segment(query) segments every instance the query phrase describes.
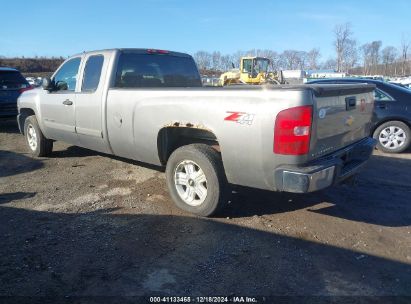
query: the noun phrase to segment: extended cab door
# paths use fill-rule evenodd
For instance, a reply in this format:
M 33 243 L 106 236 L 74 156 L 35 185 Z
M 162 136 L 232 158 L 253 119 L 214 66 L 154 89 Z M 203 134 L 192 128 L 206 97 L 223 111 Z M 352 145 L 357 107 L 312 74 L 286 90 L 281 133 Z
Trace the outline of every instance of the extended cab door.
M 106 82 L 107 72 L 110 57 L 109 54 L 97 53 L 86 54 L 82 62 L 84 62 L 81 75 L 81 88 L 77 95 L 75 113 L 76 127 L 76 131 L 78 135 L 79 145 L 87 148 L 106 153 L 110 153 L 107 140 L 104 138 L 103 134 L 105 95 L 106 88 L 104 86 Z
M 81 56 L 72 58 L 64 63 L 56 72 L 53 77 L 54 82 L 56 86 L 56 90 L 50 92 L 44 91 L 44 96 L 41 96 L 40 109 L 42 114 L 42 118 L 47 136 L 52 139 L 65 141 L 69 143 L 76 144 L 77 140 L 77 136 L 75 130 L 75 113 L 76 93 L 75 93 L 81 60 Z

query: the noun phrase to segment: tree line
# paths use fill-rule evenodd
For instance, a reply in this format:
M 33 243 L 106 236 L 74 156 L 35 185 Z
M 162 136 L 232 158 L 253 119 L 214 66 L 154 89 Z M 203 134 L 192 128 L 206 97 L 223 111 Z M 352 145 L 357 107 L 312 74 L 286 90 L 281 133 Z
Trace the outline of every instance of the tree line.
M 411 62 L 409 58 L 411 42 L 409 38 L 404 33 L 402 36 L 400 47 L 388 46 L 383 47 L 382 40 L 368 42 L 358 46 L 357 40 L 353 38 L 353 33 L 349 23 L 344 23 L 336 26 L 334 30 L 335 38 L 334 45 L 336 52 L 336 70 L 340 72 L 349 72 L 359 74 L 370 75 L 405 76 L 411 74 Z
M 64 60 L 64 57 L 53 57 L 49 58 L 45 57 L 25 58 L 26 57 L 16 58 L 10 58 L 0 57 L 0 66 L 5 67 L 10 67 L 18 69 L 21 73 L 40 73 L 38 74 L 45 73 L 55 71 Z
M 200 70 L 207 74 L 214 72 L 216 73 L 228 70 L 232 68 L 238 68 L 242 57 L 251 56 L 264 57 L 270 59 L 271 65 L 271 69 L 275 71 L 288 69 L 289 70 L 299 69 L 304 70 L 310 69 L 315 70 L 322 68 L 333 69 L 334 67 L 334 61 L 328 61 L 324 63 L 320 63 L 320 53 L 319 49 L 315 48 L 307 52 L 296 50 L 286 50 L 282 53 L 278 53 L 274 50 L 262 49 L 254 49 L 246 51 L 238 51 L 232 54 L 222 54 L 218 51 L 211 52 L 199 51 L 193 54 L 193 57 L 197 64 Z
M 280 53 L 273 50 L 268 50 L 254 49 L 247 51 L 238 51 L 232 54 L 222 54 L 218 51 L 211 52 L 199 51 L 193 54 L 193 56 L 202 72 L 206 74 L 217 73 L 231 69 L 233 64 L 237 69 L 242 56 L 259 56 L 269 58 L 271 62 L 271 67 L 273 71 L 282 70 L 316 70 L 321 69 L 334 70 L 338 72 L 356 74 L 372 75 L 403 76 L 411 74 L 410 48 L 411 44 L 410 40 L 403 34 L 399 49 L 393 46 L 387 46 L 383 47 L 382 41 L 372 41 L 360 45 L 354 36 L 349 23 L 336 25 L 333 32 L 334 36 L 333 44 L 335 51 L 335 57 L 321 62 L 321 57 L 320 48 L 314 48 L 308 51 L 296 50 L 286 50 Z

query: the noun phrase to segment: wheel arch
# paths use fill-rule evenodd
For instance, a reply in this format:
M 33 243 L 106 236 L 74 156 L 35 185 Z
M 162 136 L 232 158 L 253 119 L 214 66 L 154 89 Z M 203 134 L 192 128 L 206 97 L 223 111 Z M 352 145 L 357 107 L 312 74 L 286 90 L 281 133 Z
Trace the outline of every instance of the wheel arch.
M 168 159 L 173 152 L 180 147 L 186 145 L 197 143 L 203 143 L 208 145 L 215 149 L 218 152 L 220 152 L 220 145 L 217 137 L 214 132 L 208 129 L 204 128 L 200 128 L 192 126 L 178 126 L 174 125 L 165 127 L 159 130 L 157 138 L 157 146 L 158 156 L 162 165 L 166 165 Z
M 17 118 L 18 122 L 18 124 L 21 134 L 25 135 L 24 134 L 24 124 L 27 117 L 34 115 L 36 115 L 35 111 L 31 108 L 21 108 L 19 112 L 19 114 Z

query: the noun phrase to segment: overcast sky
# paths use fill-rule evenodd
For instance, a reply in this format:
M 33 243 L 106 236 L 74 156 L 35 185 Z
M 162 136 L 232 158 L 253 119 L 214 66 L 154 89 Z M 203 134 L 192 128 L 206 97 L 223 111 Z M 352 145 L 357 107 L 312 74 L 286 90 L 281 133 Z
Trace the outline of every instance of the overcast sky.
M 66 1 L 5 1 L 1 2 L 0 25 L 0 56 L 66 56 L 83 51 L 106 48 L 125 47 L 159 48 L 192 53 L 198 50 L 212 51 L 217 49 L 223 53 L 232 53 L 238 50 L 261 49 L 270 49 L 280 52 L 286 49 L 308 50 L 315 47 L 321 48 L 322 61 L 334 56 L 332 31 L 336 24 L 350 22 L 356 39 L 360 44 L 374 40 L 382 40 L 384 46 L 390 45 L 399 47 L 403 33 L 411 38 L 411 0 L 381 0 L 365 1 L 353 0 L 335 1 L 309 0 L 267 1 L 261 0 L 255 1 L 173 0 L 85 1 L 76 0 Z

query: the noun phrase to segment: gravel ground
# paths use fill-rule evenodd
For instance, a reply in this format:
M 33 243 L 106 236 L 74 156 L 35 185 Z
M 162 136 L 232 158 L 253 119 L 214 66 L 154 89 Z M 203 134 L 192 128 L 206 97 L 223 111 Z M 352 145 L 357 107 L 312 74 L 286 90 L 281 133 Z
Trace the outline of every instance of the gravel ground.
M 24 140 L 13 122 L 0 122 L 0 295 L 96 296 L 211 295 L 311 295 L 411 296 L 411 153 L 396 155 L 385 155 L 376 151 L 356 186 L 343 185 L 309 195 L 298 195 L 239 188 L 232 194 L 231 201 L 224 213 L 212 219 L 198 218 L 175 208 L 166 190 L 164 174 L 161 169 L 71 146 L 57 141 L 52 157 L 35 159 L 28 155 Z

